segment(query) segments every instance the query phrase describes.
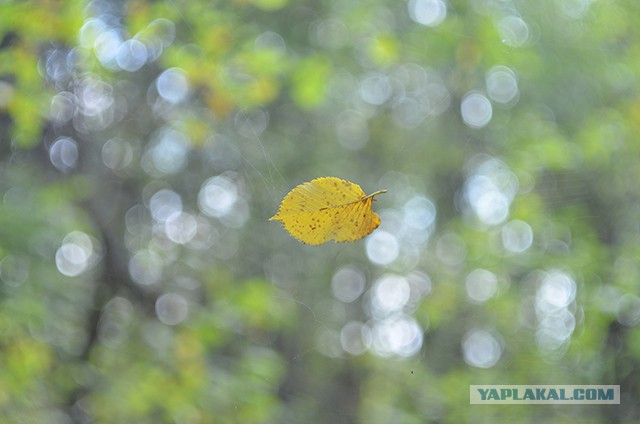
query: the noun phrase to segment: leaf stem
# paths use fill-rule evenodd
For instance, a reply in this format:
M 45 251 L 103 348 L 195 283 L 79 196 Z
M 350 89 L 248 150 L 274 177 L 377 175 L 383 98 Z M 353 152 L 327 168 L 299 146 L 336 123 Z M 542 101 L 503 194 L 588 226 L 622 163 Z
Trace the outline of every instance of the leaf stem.
M 380 194 L 386 193 L 388 191 L 385 189 L 381 190 L 379 190 L 372 193 L 365 197 L 364 199 L 370 198 Z

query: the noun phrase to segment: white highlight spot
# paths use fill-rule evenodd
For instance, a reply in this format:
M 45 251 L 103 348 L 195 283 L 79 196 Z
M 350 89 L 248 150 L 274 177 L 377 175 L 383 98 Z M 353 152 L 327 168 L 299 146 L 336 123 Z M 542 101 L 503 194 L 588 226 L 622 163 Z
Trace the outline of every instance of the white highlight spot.
M 397 238 L 393 235 L 382 230 L 377 230 L 367 239 L 366 246 L 366 252 L 368 257 L 371 262 L 381 265 L 387 265 L 394 261 L 399 256 L 399 246 Z
M 482 269 L 475 269 L 466 276 L 465 283 L 467 294 L 470 300 L 475 303 L 482 303 L 490 299 L 496 294 L 498 286 L 498 280 L 495 274 L 489 271 Z
M 489 100 L 483 95 L 477 92 L 470 92 L 463 97 L 461 104 L 461 113 L 464 123 L 471 128 L 481 128 L 487 125 L 490 121 L 492 117 L 492 106 Z
M 188 314 L 188 305 L 184 297 L 174 293 L 166 293 L 159 297 L 156 302 L 155 308 L 158 319 L 165 324 L 170 325 L 176 325 L 185 320 Z
M 476 329 L 466 334 L 463 340 L 462 345 L 464 361 L 473 366 L 480 368 L 489 368 L 495 365 L 500 359 L 502 352 L 502 347 L 496 338 L 490 333 L 484 330 L 480 330 Z
M 410 0 L 408 6 L 409 15 L 412 20 L 420 24 L 427 26 L 434 27 L 442 23 L 446 17 L 447 11 L 445 3 L 441 0 Z

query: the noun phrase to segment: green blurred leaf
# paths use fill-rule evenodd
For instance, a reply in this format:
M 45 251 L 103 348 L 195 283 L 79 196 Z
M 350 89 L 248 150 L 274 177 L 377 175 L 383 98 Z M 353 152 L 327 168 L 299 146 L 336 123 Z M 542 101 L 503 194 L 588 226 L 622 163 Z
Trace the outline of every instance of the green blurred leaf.
M 319 56 L 313 56 L 302 60 L 297 64 L 291 78 L 292 90 L 291 95 L 296 104 L 305 109 L 311 109 L 320 106 L 325 101 L 326 95 L 326 87 L 332 68 L 326 58 Z

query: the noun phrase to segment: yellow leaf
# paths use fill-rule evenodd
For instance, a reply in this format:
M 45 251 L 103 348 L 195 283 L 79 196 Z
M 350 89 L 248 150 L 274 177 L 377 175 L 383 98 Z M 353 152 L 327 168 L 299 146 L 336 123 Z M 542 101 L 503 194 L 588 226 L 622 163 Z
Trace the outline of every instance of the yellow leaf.
M 322 177 L 299 185 L 289 192 L 283 200 L 277 213 L 269 220 L 279 220 L 290 234 L 304 243 L 315 245 L 319 245 L 331 240 L 338 242 L 355 241 L 360 239 L 369 234 L 380 225 L 380 218 L 372 209 L 372 203 L 376 195 L 387 192 L 384 190 L 379 190 L 367 196 L 357 184 L 334 177 Z

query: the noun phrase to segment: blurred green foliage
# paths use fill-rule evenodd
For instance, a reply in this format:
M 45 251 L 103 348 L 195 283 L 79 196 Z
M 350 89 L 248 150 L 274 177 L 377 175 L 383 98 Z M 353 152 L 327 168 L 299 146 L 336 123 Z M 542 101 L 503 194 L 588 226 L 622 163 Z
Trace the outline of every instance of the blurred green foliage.
M 318 1 L 244 0 L 206 2 L 201 0 L 56 2 L 36 0 L 0 4 L 0 421 L 4 423 L 390 423 L 538 422 L 631 423 L 639 422 L 640 370 L 640 142 L 640 5 L 632 0 L 519 1 L 421 0 Z M 335 176 L 358 182 L 366 192 L 384 188 L 390 191 L 373 206 L 382 216 L 382 227 L 362 242 L 311 247 L 298 243 L 268 219 L 290 187 L 319 176 Z M 470 384 L 620 384 L 621 405 L 469 405 Z

